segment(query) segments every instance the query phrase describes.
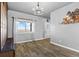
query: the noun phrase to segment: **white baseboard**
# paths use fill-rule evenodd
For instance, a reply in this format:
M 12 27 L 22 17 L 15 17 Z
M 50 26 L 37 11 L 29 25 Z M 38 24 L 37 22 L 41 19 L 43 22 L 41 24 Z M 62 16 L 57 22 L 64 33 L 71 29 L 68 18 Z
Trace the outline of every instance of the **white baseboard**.
M 21 43 L 30 42 L 34 40 L 27 40 L 25 41 L 16 41 L 15 44 L 17 43 Z
M 79 50 L 74 49 L 63 45 L 56 43 L 51 41 L 50 43 L 61 47 L 71 50 L 77 52 L 79 52 Z
M 41 38 L 39 39 L 29 40 L 21 41 L 15 42 L 15 44 L 18 43 L 30 42 L 34 41 L 43 40 L 46 38 Z

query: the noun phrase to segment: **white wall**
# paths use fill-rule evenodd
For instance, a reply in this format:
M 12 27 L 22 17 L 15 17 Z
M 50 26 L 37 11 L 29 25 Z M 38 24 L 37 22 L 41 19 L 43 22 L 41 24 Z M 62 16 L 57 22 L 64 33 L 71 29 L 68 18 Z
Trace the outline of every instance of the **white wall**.
M 53 41 L 57 43 L 65 46 L 68 47 L 78 50 L 79 50 L 79 24 L 69 24 L 67 25 L 63 24 L 59 24 L 62 22 L 63 18 L 66 14 L 68 11 L 72 11 L 77 8 L 79 8 L 79 3 L 73 3 L 71 4 L 70 4 L 61 8 L 56 10 L 53 12 L 51 12 L 51 17 L 50 15 L 51 19 L 50 23 L 51 25 L 51 29 L 50 27 L 51 31 L 50 29 L 51 33 L 51 39 L 52 43 Z
M 14 39 L 15 43 L 17 42 L 28 41 L 37 39 L 42 38 L 43 38 L 43 34 L 45 30 L 44 26 L 45 28 L 45 24 L 46 18 L 39 17 L 27 14 L 23 13 L 10 10 L 8 12 L 8 17 L 9 15 L 8 20 L 8 36 L 9 38 L 12 37 L 12 17 L 11 19 L 12 16 L 17 17 L 15 18 L 22 17 L 27 19 L 31 19 L 33 21 L 34 25 L 34 32 L 33 33 L 13 33 L 15 34 L 14 38 L 15 36 L 15 41 Z M 15 32 L 16 29 L 14 29 L 14 32 Z M 15 21 L 17 20 L 16 18 Z M 36 20 L 36 21 L 35 22 L 35 20 Z M 14 26 L 15 26 L 15 25 L 14 24 Z
M 45 36 L 46 38 L 50 38 L 50 24 L 51 26 L 50 22 L 45 22 Z

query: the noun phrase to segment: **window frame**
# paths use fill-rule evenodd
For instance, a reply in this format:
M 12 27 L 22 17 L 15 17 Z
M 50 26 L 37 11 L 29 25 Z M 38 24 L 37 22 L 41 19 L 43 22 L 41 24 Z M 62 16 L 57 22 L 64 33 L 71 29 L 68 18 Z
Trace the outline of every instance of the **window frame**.
M 16 29 L 16 33 L 32 33 L 33 31 L 33 23 L 31 21 L 22 19 L 19 19 L 15 22 L 20 22 L 24 21 L 25 22 L 30 23 L 30 31 L 26 32 L 26 31 L 25 32 L 21 32 L 17 31 L 17 27 Z M 26 25 L 25 26 L 25 30 L 26 30 Z M 15 27 L 16 27 L 16 26 L 15 25 Z

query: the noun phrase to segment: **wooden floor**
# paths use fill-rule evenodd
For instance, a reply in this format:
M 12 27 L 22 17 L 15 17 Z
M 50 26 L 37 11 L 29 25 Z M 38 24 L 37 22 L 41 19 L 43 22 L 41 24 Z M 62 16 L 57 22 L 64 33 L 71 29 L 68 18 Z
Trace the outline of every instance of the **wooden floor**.
M 18 56 L 23 57 L 78 57 L 79 55 L 79 53 L 66 49 L 52 44 L 48 41 L 50 40 L 45 39 L 43 40 L 42 40 L 30 42 L 26 43 L 28 42 L 24 43 L 22 43 L 16 44 L 15 55 L 16 56 L 17 56 L 20 57 Z
M 14 57 L 15 55 L 15 51 L 13 50 L 9 50 L 11 51 L 1 51 L 0 53 L 0 57 Z

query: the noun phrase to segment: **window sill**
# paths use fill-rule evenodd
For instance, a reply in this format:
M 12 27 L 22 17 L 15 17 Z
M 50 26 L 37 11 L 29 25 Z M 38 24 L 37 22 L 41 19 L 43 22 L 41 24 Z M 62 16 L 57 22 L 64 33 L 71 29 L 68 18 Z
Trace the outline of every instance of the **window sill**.
M 33 33 L 35 32 L 16 32 L 16 34 L 27 34 L 30 33 L 28 34 Z

